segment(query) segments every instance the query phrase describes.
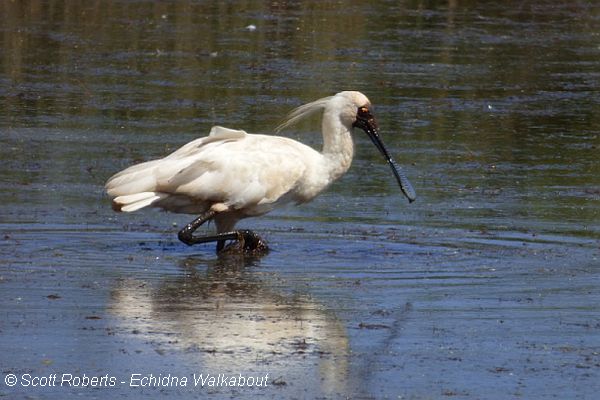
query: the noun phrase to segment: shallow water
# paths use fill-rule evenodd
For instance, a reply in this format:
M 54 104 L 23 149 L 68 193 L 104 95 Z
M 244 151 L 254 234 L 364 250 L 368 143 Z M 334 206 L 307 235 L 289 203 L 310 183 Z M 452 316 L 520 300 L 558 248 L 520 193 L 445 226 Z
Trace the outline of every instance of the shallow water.
M 0 274 L 0 371 L 20 379 L 14 388 L 0 380 L 0 396 L 39 398 L 165 397 L 364 398 L 593 398 L 600 388 L 599 260 L 600 254 L 600 116 L 600 7 L 582 2 L 355 2 L 319 3 L 255 2 L 27 2 L 0 3 Z M 127 165 L 164 155 L 218 124 L 255 132 L 270 132 L 293 107 L 344 89 L 362 90 L 371 99 L 385 141 L 412 181 L 419 199 L 408 205 L 383 160 L 364 135 L 356 131 L 356 157 L 349 173 L 309 205 L 288 208 L 239 224 L 262 233 L 273 250 L 264 258 L 216 257 L 212 246 L 187 247 L 176 241 L 176 231 L 193 217 L 148 211 L 125 215 L 113 213 L 101 187 L 109 176 Z M 269 376 L 268 387 L 131 387 L 132 374 L 193 378 L 193 374 Z M 117 384 L 111 388 L 25 387 L 23 375 L 40 376 L 115 376 Z M 319 147 L 316 120 L 284 134 Z

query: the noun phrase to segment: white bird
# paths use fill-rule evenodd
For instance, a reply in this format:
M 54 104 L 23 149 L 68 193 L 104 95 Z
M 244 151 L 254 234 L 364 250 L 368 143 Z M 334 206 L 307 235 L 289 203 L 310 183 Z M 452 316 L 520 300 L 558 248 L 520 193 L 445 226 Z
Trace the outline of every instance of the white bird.
M 113 208 L 118 211 L 129 212 L 152 206 L 179 213 L 200 215 L 180 231 L 178 236 L 181 241 L 189 245 L 208 242 L 217 242 L 217 252 L 222 251 L 226 240 L 235 240 L 244 253 L 262 252 L 268 250 L 265 242 L 251 230 L 233 230 L 239 219 L 262 215 L 281 205 L 292 202 L 298 204 L 310 201 L 349 169 L 354 152 L 351 134 L 354 127 L 363 129 L 388 162 L 403 192 L 410 202 L 416 200 L 415 192 L 399 166 L 393 161 L 379 136 L 377 125 L 370 111 L 371 103 L 365 95 L 356 91 L 344 91 L 335 95 L 317 100 L 296 108 L 276 130 L 277 132 L 316 112 L 322 111 L 322 127 L 323 145 L 321 153 L 299 142 L 285 137 L 247 133 L 218 126 L 212 128 L 209 135 L 190 142 L 164 158 L 132 166 L 111 177 L 104 188 L 113 199 Z M 215 220 L 217 234 L 209 236 L 194 236 L 194 231 L 208 220 Z

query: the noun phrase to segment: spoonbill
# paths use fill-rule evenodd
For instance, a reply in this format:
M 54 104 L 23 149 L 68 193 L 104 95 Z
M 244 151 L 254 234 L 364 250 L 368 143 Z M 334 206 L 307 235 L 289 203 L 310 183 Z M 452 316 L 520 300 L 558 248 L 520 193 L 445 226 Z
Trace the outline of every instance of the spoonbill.
M 354 152 L 351 134 L 354 127 L 363 129 L 389 164 L 401 190 L 411 203 L 416 197 L 415 191 L 399 165 L 393 160 L 380 137 L 377 124 L 371 112 L 371 103 L 365 95 L 356 91 L 344 91 L 301 106 L 291 112 L 286 119 L 275 131 L 278 132 L 317 112 L 322 112 L 322 126 L 323 146 L 321 152 L 287 137 L 247 133 L 214 125 L 208 136 L 191 141 L 164 158 L 134 165 L 112 176 L 104 186 L 116 211 L 131 212 L 150 206 L 158 207 L 173 212 L 200 215 L 178 232 L 178 239 L 188 245 L 217 241 L 217 253 L 221 252 L 228 240 L 245 253 L 262 253 L 268 250 L 266 243 L 251 230 L 234 230 L 236 223 L 243 218 L 263 215 L 286 203 L 300 204 L 310 201 L 349 169 Z M 213 235 L 199 236 L 193 234 L 201 225 L 214 219 L 217 233 Z

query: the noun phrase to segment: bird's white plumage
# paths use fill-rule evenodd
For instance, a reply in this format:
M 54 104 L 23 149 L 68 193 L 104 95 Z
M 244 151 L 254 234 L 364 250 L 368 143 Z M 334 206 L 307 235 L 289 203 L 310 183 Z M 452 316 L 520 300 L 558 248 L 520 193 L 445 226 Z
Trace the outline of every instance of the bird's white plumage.
M 116 209 L 127 212 L 150 206 L 160 207 L 173 212 L 199 214 L 211 208 L 219 212 L 220 218 L 215 218 L 218 231 L 230 230 L 240 218 L 264 214 L 282 203 L 292 202 L 301 203 L 312 199 L 349 168 L 353 153 L 351 131 L 357 108 L 369 104 L 368 98 L 358 92 L 341 92 L 334 96 L 318 100 L 296 109 L 278 129 L 283 129 L 316 112 L 322 111 L 323 152 L 319 152 L 301 143 L 285 137 L 253 134 L 217 126 L 213 128 L 208 136 L 194 140 L 164 158 L 135 165 L 116 174 L 107 181 L 106 189 Z

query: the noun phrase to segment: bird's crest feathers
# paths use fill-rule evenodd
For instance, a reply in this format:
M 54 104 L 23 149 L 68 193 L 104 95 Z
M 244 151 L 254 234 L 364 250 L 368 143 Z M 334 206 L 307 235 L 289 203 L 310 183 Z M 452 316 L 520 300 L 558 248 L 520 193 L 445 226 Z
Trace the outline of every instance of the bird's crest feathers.
M 278 133 L 283 130 L 295 124 L 301 120 L 317 112 L 324 110 L 327 104 L 332 98 L 334 96 L 329 96 L 312 102 L 301 106 L 293 110 L 279 126 L 274 130 Z

